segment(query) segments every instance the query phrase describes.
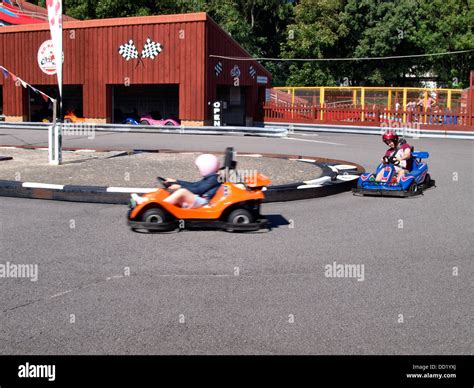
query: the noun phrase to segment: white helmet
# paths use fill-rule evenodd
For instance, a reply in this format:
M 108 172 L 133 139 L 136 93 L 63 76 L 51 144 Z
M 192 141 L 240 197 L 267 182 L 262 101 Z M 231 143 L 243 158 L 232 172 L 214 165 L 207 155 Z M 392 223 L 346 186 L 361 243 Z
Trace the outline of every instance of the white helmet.
M 201 176 L 206 176 L 217 172 L 219 169 L 220 164 L 216 156 L 211 154 L 203 154 L 199 156 L 198 156 L 195 162 L 195 163 L 199 170 Z

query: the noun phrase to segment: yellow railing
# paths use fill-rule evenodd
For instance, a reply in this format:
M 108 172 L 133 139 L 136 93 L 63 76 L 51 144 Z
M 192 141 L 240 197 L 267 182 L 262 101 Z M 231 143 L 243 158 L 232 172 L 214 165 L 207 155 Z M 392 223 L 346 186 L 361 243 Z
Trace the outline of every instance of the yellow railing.
M 384 106 L 389 110 L 397 109 L 397 105 L 402 110 L 406 110 L 408 104 L 412 102 L 419 104 L 422 102 L 425 111 L 431 96 L 431 103 L 447 109 L 458 109 L 460 104 L 462 89 L 428 88 L 382 87 L 356 87 L 349 86 L 345 87 L 275 87 L 272 90 L 286 94 L 289 98 L 281 98 L 281 93 L 275 93 L 275 102 L 290 103 L 293 105 L 297 104 L 316 105 L 347 105 L 360 106 L 371 105 Z

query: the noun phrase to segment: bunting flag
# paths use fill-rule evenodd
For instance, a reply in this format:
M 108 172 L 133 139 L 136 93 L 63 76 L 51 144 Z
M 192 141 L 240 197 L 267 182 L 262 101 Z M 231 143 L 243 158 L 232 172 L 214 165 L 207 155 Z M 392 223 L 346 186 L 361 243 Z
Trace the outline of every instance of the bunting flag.
M 52 101 L 53 103 L 54 99 L 41 91 L 35 88 L 31 85 L 5 68 L 6 67 L 0 66 L 0 70 L 1 70 L 5 78 L 8 78 L 10 75 L 14 83 L 15 82 L 19 81 L 24 88 L 28 88 L 28 87 L 38 94 L 39 93 L 46 102 L 48 102 L 48 100 Z
M 58 82 L 59 91 L 59 95 L 62 96 L 62 72 L 63 45 L 62 28 L 62 0 L 46 0 L 51 36 L 53 44 L 54 50 L 54 56 L 56 59 L 56 66 Z
M 41 92 L 40 93 L 42 97 L 45 102 L 49 102 L 47 101 L 50 100 L 52 101 L 52 99 L 48 96 Z
M 4 67 L 0 67 L 5 78 L 8 78 L 9 74 L 8 69 L 7 71 Z

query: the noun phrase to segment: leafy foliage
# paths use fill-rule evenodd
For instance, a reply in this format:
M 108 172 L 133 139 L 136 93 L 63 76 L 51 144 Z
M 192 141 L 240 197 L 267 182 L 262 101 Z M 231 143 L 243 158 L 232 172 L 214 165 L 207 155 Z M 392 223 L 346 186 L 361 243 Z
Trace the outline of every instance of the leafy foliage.
M 471 0 L 275 0 L 92 0 L 64 0 L 64 9 L 66 14 L 78 19 L 86 19 L 198 12 L 206 12 L 253 56 L 269 58 L 352 58 L 412 55 L 474 49 L 474 36 L 472 30 L 474 23 L 474 8 Z M 340 85 L 343 79 L 355 85 L 397 85 L 417 86 L 425 78 L 437 80 L 439 86 L 454 87 L 465 87 L 468 83 L 469 72 L 474 66 L 474 56 L 470 53 L 456 55 L 386 60 L 313 62 L 309 61 L 263 61 L 264 65 L 272 72 L 274 85 Z M 31 1 L 44 6 L 45 0 Z

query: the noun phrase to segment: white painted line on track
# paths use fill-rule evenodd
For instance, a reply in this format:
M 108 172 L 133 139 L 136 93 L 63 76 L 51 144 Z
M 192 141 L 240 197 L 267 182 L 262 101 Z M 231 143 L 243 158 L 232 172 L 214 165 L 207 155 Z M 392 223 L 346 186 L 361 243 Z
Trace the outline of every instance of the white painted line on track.
M 326 182 L 331 181 L 331 177 L 327 176 L 325 177 L 323 177 L 311 180 L 305 181 L 304 180 L 305 185 L 318 185 Z
M 293 158 L 288 159 L 291 161 L 296 161 L 310 163 L 315 163 L 315 160 L 311 159 L 305 159 Z
M 50 296 L 50 298 L 55 298 L 69 293 L 73 291 L 71 290 L 66 290 L 68 291 L 61 292 L 54 295 Z
M 34 188 L 53 189 L 62 190 L 64 187 L 64 185 L 52 184 L 38 183 L 26 182 L 22 184 L 22 187 L 29 188 Z
M 352 165 L 335 165 L 334 167 L 339 170 L 352 170 L 357 168 L 356 166 Z
M 346 175 L 337 175 L 337 179 L 344 181 L 348 181 L 360 179 L 358 175 L 352 175 L 348 174 Z
M 314 140 L 307 139 L 303 139 L 287 137 L 282 139 L 298 141 L 309 142 L 325 144 L 342 146 L 346 146 L 346 144 L 330 142 Z
M 297 189 L 301 189 L 318 188 L 323 186 L 321 185 L 316 184 L 314 185 L 302 185 L 297 187 Z
M 117 279 L 122 278 L 125 276 L 123 275 L 113 275 L 115 276 L 107 277 L 106 280 L 108 281 L 113 279 Z

